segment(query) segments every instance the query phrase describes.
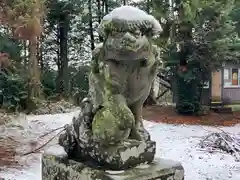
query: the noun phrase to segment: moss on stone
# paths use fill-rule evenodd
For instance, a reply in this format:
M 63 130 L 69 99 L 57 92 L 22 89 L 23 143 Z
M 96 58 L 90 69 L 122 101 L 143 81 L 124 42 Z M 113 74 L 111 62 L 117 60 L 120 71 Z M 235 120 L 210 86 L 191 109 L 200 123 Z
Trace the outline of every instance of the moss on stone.
M 154 26 L 151 21 L 131 21 L 127 21 L 123 19 L 113 19 L 111 20 L 103 20 L 100 25 L 99 28 L 99 32 L 101 35 L 107 37 L 109 33 L 114 31 L 121 32 L 125 32 L 130 31 L 128 32 L 133 32 L 137 30 L 141 30 L 146 32 L 151 31 L 153 30 L 153 26 Z
M 104 103 L 103 108 L 98 111 L 94 117 L 92 125 L 92 131 L 94 136 L 100 143 L 105 145 L 114 144 L 118 143 L 128 138 L 131 130 L 134 123 L 134 117 L 131 111 L 123 100 L 119 95 L 115 96 L 110 96 L 107 102 Z

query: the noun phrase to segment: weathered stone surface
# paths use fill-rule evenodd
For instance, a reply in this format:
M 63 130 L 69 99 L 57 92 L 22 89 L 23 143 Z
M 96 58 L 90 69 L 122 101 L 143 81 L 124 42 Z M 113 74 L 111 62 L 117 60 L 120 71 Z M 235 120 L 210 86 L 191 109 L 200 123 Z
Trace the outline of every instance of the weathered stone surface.
M 184 180 L 184 170 L 180 163 L 169 160 L 161 159 L 155 159 L 152 163 L 140 165 L 134 168 L 128 170 L 122 171 L 117 171 L 103 170 L 95 168 L 88 167 L 87 165 L 71 160 L 67 160 L 67 156 L 63 157 L 58 157 L 50 155 L 44 155 L 42 159 L 42 180 L 52 180 L 56 179 L 61 180 Z
M 70 157 L 77 161 L 83 162 L 84 161 L 89 161 L 96 162 L 93 164 L 98 165 L 103 167 L 106 169 L 117 170 L 121 170 L 130 168 L 139 165 L 137 164 L 147 163 L 151 163 L 154 158 L 156 147 L 156 146 L 155 142 L 151 141 L 145 141 L 147 142 L 132 140 L 128 140 L 123 143 L 116 146 L 110 146 L 106 148 L 100 146 L 96 146 L 96 143 L 94 147 L 86 146 L 84 148 L 80 148 L 80 146 L 76 146 L 72 153 Z
M 157 67 L 159 63 L 158 59 L 159 57 L 158 48 L 153 44 L 152 37 L 161 31 L 161 26 L 157 20 L 152 16 L 137 8 L 128 6 L 122 6 L 114 10 L 104 17 L 99 27 L 99 32 L 104 36 L 104 42 L 97 46 L 93 53 L 91 67 L 91 71 L 89 75 L 89 88 L 88 97 L 83 100 L 80 107 L 81 109 L 78 117 L 73 118 L 72 124 L 67 127 L 65 132 L 59 137 L 59 143 L 71 158 L 80 161 L 86 160 L 109 169 L 125 169 L 136 166 L 141 163 L 151 162 L 154 158 L 155 152 L 155 142 L 151 141 L 149 133 L 143 126 L 142 109 L 143 104 L 149 94 L 153 80 L 156 74 Z M 125 15 L 126 13 L 137 15 L 132 19 Z

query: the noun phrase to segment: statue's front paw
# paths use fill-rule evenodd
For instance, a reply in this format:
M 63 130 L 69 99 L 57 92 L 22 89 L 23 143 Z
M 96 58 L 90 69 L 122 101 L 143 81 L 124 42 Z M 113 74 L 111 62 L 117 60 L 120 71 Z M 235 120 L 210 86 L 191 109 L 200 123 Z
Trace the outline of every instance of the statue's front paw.
M 59 145 L 63 147 L 65 151 L 65 152 L 69 154 L 74 147 L 76 143 L 75 144 L 75 139 L 73 133 L 72 134 L 72 129 L 70 125 L 66 125 L 65 129 L 67 130 L 62 134 L 59 136 L 59 140 L 58 141 Z
M 150 135 L 148 131 L 142 126 L 139 127 L 135 126 L 132 130 L 130 135 L 131 139 L 134 139 L 139 141 L 143 141 L 150 140 Z
M 148 131 L 144 128 L 143 124 L 143 120 L 141 120 L 139 125 L 136 127 L 138 127 L 138 131 L 141 137 L 145 140 L 150 140 L 150 135 Z
M 141 135 L 138 130 L 134 127 L 131 132 L 130 135 L 130 139 L 134 139 L 140 141 L 144 140 L 143 139 Z

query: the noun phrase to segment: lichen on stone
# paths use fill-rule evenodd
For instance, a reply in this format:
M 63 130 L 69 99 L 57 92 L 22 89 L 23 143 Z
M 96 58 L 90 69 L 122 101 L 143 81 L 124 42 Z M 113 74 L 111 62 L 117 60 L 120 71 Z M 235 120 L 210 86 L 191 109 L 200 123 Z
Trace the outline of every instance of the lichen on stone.
M 131 130 L 134 123 L 134 117 L 131 111 L 127 106 L 126 101 L 125 103 L 122 99 L 124 98 L 118 97 L 122 95 L 117 95 L 109 97 L 108 101 L 104 102 L 103 107 L 98 111 L 94 117 L 92 125 L 92 131 L 95 138 L 99 140 L 101 144 L 107 145 L 111 144 L 112 145 L 120 142 L 126 140 L 129 136 Z

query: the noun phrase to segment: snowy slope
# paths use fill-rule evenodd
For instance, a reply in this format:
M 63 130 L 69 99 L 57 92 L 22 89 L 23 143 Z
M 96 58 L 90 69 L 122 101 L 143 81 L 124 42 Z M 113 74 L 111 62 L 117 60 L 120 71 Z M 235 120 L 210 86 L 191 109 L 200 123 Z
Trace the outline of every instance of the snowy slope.
M 236 162 L 232 156 L 219 153 L 209 154 L 208 152 L 200 151 L 197 145 L 201 137 L 209 133 L 218 130 L 210 127 L 178 125 L 158 124 L 145 121 L 144 123 L 146 128 L 150 131 L 153 140 L 157 141 L 157 152 L 156 156 L 159 157 L 180 161 L 183 165 L 185 169 L 185 180 L 240 180 L 240 162 Z M 51 130 L 62 126 L 67 123 L 70 123 L 73 115 L 78 112 L 73 113 L 51 115 L 29 116 L 23 116 L 4 127 L 0 127 L 0 136 L 9 136 L 16 140 L 19 146 L 18 149 L 19 152 L 24 152 L 28 151 L 32 148 L 38 147 L 52 137 L 52 134 L 42 139 L 36 139 L 41 135 Z M 19 169 L 7 168 L 3 171 L 0 171 L 0 179 L 3 178 L 11 180 L 41 180 L 41 174 L 40 153 L 19 158 L 23 167 Z M 240 133 L 240 125 L 232 127 L 224 127 L 223 129 L 228 132 L 235 133 Z M 58 153 L 62 153 L 63 151 L 61 147 L 54 145 L 57 141 L 51 142 L 51 151 Z

